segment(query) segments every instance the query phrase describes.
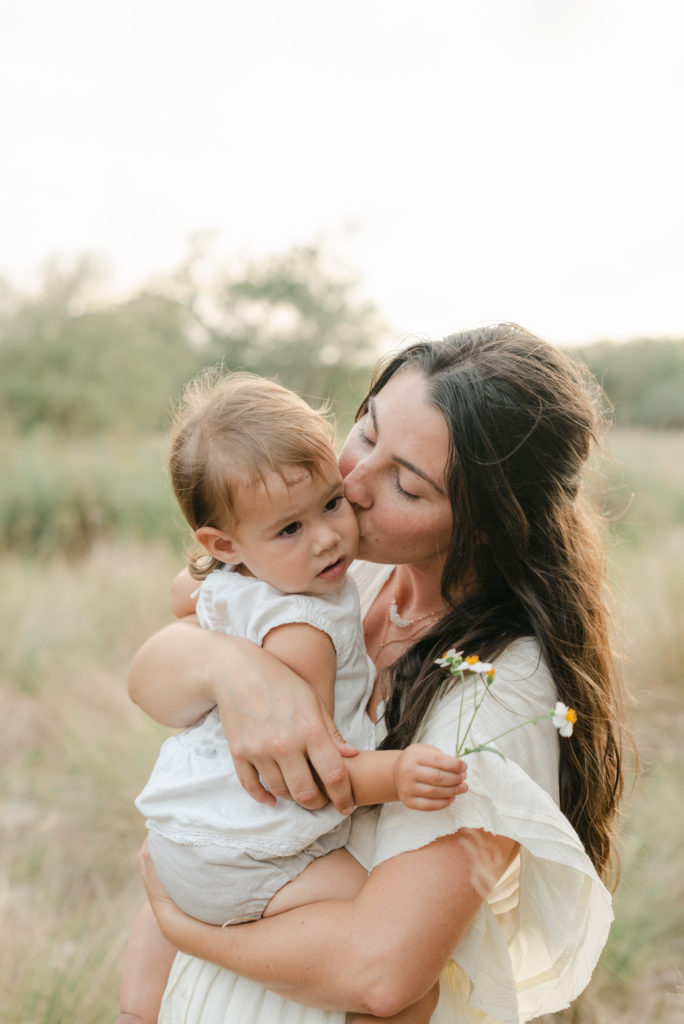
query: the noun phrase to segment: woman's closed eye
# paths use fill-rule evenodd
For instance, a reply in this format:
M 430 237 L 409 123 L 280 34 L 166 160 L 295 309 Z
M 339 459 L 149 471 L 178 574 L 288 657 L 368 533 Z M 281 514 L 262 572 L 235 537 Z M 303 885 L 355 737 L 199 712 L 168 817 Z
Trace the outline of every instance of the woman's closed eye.
M 421 496 L 407 491 L 402 487 L 398 477 L 394 477 L 394 485 L 395 489 L 401 496 L 409 501 L 419 501 Z

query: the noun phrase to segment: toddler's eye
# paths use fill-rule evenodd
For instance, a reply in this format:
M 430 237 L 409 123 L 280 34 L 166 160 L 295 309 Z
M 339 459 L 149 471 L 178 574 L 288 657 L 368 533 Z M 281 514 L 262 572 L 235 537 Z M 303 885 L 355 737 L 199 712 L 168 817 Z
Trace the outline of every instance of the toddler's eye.
M 284 536 L 292 536 L 296 534 L 301 527 L 301 522 L 296 521 L 287 525 L 281 530 L 279 535 Z
M 324 511 L 330 512 L 335 511 L 339 506 L 343 500 L 343 495 L 338 495 L 328 501 L 324 507 Z

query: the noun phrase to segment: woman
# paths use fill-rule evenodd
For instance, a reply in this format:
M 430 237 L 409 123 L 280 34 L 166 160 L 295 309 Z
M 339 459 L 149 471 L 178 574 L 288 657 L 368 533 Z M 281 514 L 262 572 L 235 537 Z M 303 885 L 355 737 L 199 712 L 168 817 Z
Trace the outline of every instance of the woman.
M 421 815 L 393 804 L 361 817 L 353 829 L 352 850 L 371 872 L 355 900 L 330 901 L 236 928 L 216 929 L 184 917 L 160 892 L 149 866 L 145 873 L 154 911 L 171 944 L 230 971 L 181 956 L 174 965 L 161 1020 L 219 1022 L 270 1020 L 342 1022 L 346 1011 L 391 1017 L 441 988 L 433 1021 L 521 1021 L 565 1007 L 586 985 L 611 923 L 610 898 L 598 878 L 606 874 L 612 841 L 611 824 L 621 792 L 620 715 L 602 593 L 602 558 L 594 527 L 579 492 L 581 471 L 599 424 L 595 403 L 577 365 L 516 325 L 502 324 L 407 348 L 388 362 L 374 381 L 340 459 L 346 494 L 358 514 L 361 542 L 359 574 L 366 644 L 378 672 L 369 712 L 386 747 L 403 747 L 415 738 L 449 750 L 458 724 L 461 692 L 435 660 L 450 647 L 495 663 L 496 680 L 474 723 L 472 738 L 478 742 L 512 729 L 496 743 L 508 760 L 484 752 L 469 757 L 469 792 L 444 811 Z M 271 799 L 263 787 L 312 807 L 320 802 L 309 760 L 340 810 L 350 802 L 342 762 L 306 689 L 278 664 L 238 642 L 177 624 L 153 638 L 139 654 L 131 675 L 131 695 L 153 716 L 170 725 L 185 724 L 218 703 L 243 783 L 257 799 Z M 560 743 L 548 719 L 536 727 L 514 728 L 548 710 L 558 699 L 576 709 L 579 721 L 574 737 Z

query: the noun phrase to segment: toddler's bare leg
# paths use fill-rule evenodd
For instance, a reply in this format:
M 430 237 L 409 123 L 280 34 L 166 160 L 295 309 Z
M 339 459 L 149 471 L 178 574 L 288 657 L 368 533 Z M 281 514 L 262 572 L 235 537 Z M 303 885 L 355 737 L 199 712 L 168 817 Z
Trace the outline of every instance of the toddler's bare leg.
M 121 1013 L 115 1024 L 156 1024 L 163 994 L 176 950 L 170 945 L 162 934 L 150 906 L 147 902 L 137 916 L 125 951 L 121 987 Z
M 350 1015 L 349 1024 L 378 1024 L 379 1021 L 383 1021 L 387 1024 L 428 1024 L 439 999 L 439 981 L 437 981 L 429 991 L 419 1000 L 399 1013 L 389 1018 L 380 1018 L 363 1014 Z
M 264 918 L 301 906 L 330 899 L 352 899 L 357 895 L 367 878 L 367 872 L 346 849 L 338 849 L 314 860 L 292 881 L 283 886 L 272 898 L 263 913 Z

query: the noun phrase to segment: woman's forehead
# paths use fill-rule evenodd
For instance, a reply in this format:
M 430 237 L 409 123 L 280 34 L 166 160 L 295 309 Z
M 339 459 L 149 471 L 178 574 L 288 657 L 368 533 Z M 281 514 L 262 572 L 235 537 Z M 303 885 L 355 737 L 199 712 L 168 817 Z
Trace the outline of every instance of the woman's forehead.
M 382 439 L 390 445 L 393 455 L 400 461 L 408 461 L 441 485 L 444 481 L 446 466 L 450 448 L 449 430 L 443 414 L 431 401 L 428 380 L 418 369 L 406 368 L 396 373 L 369 402 L 369 413 Z

